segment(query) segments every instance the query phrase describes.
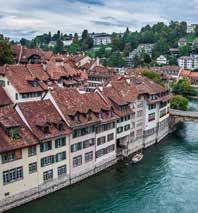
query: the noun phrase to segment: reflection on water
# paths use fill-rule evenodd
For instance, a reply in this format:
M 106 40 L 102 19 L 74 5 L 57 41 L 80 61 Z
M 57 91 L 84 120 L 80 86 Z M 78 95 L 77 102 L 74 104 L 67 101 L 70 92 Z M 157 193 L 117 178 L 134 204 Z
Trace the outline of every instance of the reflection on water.
M 163 143 L 154 146 L 144 151 L 144 157 L 143 161 L 135 165 L 128 165 L 121 163 L 112 168 L 73 186 L 66 188 L 46 197 L 10 211 L 13 213 L 56 213 L 131 213 L 135 212 L 142 213 L 198 213 L 198 124 L 192 123 L 183 123 L 174 134 L 167 137 Z

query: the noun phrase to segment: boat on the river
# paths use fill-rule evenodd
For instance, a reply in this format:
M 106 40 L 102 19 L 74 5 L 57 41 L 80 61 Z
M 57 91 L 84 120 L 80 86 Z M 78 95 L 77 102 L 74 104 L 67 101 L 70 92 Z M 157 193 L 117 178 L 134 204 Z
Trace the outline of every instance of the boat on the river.
M 143 158 L 143 154 L 142 153 L 139 153 L 135 154 L 132 158 L 132 163 L 136 163 L 140 162 Z

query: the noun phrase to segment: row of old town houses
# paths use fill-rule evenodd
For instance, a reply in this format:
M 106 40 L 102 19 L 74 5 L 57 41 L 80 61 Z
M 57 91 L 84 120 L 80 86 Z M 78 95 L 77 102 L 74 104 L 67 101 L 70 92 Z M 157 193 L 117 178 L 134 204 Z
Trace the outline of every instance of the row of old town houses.
M 150 146 L 162 140 L 169 132 L 169 101 L 171 97 L 169 90 L 140 75 L 129 75 L 129 70 L 125 70 L 128 75 L 120 77 L 114 69 L 102 67 L 97 60 L 93 60 L 88 57 L 80 55 L 74 56 L 54 55 L 50 53 L 36 53 L 32 50 L 27 49 L 21 53 L 22 46 L 14 47 L 19 51 L 14 54 L 16 64 L 0 67 L 0 187 L 0 212 L 20 205 L 74 183 L 105 169 L 116 163 L 118 159 L 128 156 L 137 151 Z

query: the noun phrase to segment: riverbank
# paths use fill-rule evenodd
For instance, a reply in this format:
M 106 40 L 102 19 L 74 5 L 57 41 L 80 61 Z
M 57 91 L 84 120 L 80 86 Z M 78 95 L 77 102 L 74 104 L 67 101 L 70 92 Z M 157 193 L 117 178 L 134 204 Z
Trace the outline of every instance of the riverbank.
M 91 213 L 95 212 L 106 213 L 129 213 L 127 212 L 150 213 L 160 212 L 167 213 L 197 213 L 198 170 L 197 166 L 198 156 L 198 124 L 191 123 L 187 123 L 180 126 L 177 131 L 167 137 L 164 142 L 155 145 L 145 150 L 144 151 L 144 157 L 143 161 L 136 165 L 127 165 L 120 163 L 105 171 L 67 188 L 61 190 L 44 198 L 34 201 L 19 208 L 13 209 L 8 213 L 43 213 L 41 212 L 50 213 L 54 212 L 65 213 Z

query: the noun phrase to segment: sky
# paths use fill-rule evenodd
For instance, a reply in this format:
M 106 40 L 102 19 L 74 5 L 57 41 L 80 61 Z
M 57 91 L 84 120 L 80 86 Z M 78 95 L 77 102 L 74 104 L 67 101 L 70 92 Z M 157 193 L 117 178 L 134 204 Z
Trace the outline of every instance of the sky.
M 189 1 L 183 0 L 0 0 L 0 33 L 11 38 L 11 39 L 18 40 L 22 37 L 29 39 L 37 35 L 48 32 L 52 32 L 53 33 L 59 30 L 64 33 L 75 33 L 73 32 L 81 33 L 83 29 L 88 29 L 89 32 L 105 32 L 109 33 L 114 32 L 124 32 L 127 26 L 132 31 L 138 30 L 142 27 L 148 24 L 152 24 L 163 21 L 163 22 L 168 23 L 172 20 L 184 21 L 184 20 L 190 23 L 198 23 L 198 0 L 193 0 Z

